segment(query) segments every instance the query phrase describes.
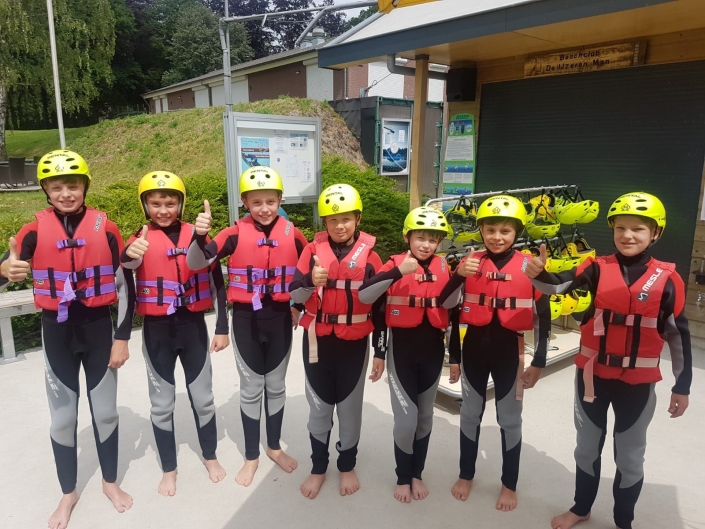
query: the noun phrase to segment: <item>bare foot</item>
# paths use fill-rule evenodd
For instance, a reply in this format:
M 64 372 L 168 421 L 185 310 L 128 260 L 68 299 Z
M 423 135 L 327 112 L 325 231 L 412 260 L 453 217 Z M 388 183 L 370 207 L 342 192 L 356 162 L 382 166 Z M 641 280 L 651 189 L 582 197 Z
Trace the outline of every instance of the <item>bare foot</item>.
M 174 496 L 176 492 L 176 482 L 177 472 L 175 469 L 174 471 L 166 472 L 163 475 L 162 479 L 159 484 L 158 489 L 158 494 L 165 496 Z
M 426 498 L 429 494 L 428 488 L 424 484 L 421 479 L 412 478 L 411 490 L 412 490 L 414 500 L 422 500 Z
M 246 487 L 252 483 L 254 475 L 258 467 L 259 458 L 252 460 L 246 460 L 244 464 L 236 476 L 235 481 L 239 484 Z
M 322 485 L 325 480 L 325 474 L 312 474 L 301 484 L 300 489 L 302 495 L 310 499 L 314 499 L 318 494 Z
M 467 500 L 472 486 L 473 481 L 459 478 L 453 486 L 451 491 L 454 498 L 463 501 Z
M 133 505 L 133 498 L 119 487 L 116 483 L 109 483 L 103 480 L 103 493 L 109 498 L 116 510 L 120 513 L 122 513 L 130 509 Z
M 73 492 L 63 495 L 56 509 L 49 519 L 47 525 L 48 529 L 65 529 L 68 525 L 72 511 L 78 500 L 78 496 L 75 489 Z
M 579 522 L 586 521 L 590 519 L 590 512 L 585 516 L 579 516 L 570 511 L 568 511 L 560 515 L 554 517 L 551 521 L 551 529 L 570 529 Z
M 267 448 L 266 452 L 268 457 L 284 470 L 285 472 L 290 473 L 297 468 L 298 465 L 297 460 L 287 454 L 281 449 L 277 450 Z
M 358 491 L 360 487 L 358 479 L 354 470 L 349 471 L 351 472 L 340 472 L 340 487 L 339 491 L 341 496 L 351 495 Z
M 496 505 L 496 509 L 504 512 L 508 512 L 514 510 L 517 505 L 517 498 L 516 491 L 513 491 L 502 485 L 501 491 L 498 499 Z
M 221 481 L 225 478 L 226 474 L 225 470 L 220 464 L 217 459 L 212 460 L 205 460 L 205 466 L 209 473 L 209 477 L 213 483 L 217 483 Z
M 399 502 L 404 503 L 411 503 L 411 486 L 407 484 L 408 485 L 401 485 L 397 484 L 394 490 L 394 498 L 398 500 Z

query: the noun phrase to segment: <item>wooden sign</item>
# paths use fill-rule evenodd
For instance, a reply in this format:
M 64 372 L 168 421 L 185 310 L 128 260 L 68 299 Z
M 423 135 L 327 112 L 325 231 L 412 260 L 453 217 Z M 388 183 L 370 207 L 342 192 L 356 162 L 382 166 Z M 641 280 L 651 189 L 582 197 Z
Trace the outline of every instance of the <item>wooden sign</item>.
M 646 50 L 646 42 L 626 43 L 597 47 L 577 49 L 554 53 L 531 56 L 526 59 L 524 71 L 524 77 L 534 77 L 598 71 L 628 67 L 643 64 Z

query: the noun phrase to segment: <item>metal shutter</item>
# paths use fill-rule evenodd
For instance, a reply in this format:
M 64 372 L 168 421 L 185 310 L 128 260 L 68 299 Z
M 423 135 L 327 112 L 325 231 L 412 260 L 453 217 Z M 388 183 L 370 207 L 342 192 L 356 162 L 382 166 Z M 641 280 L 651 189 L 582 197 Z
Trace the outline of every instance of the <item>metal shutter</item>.
M 598 219 L 583 229 L 588 240 L 602 255 L 614 252 L 611 233 L 606 224 L 606 213 L 613 199 L 626 192 L 641 190 L 657 195 L 665 204 L 667 211 L 667 226 L 664 239 L 652 251 L 655 257 L 676 263 L 687 284 L 705 156 L 705 61 L 693 62 L 486 84 L 482 87 L 476 188 L 478 192 L 532 186 L 571 183 L 580 184 L 586 198 L 599 200 L 601 212 Z

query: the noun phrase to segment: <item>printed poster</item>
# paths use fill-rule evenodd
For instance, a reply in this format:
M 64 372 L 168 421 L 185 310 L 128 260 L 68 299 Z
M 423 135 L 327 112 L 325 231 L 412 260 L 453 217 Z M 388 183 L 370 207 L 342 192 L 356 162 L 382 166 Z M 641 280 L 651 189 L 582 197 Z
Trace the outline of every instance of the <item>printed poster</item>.
M 241 163 L 241 170 L 243 171 L 251 167 L 260 166 L 270 166 L 270 142 L 269 138 L 262 138 L 240 137 Z
M 475 134 L 475 117 L 471 114 L 456 114 L 451 117 L 446 137 L 446 145 L 443 166 L 443 197 L 456 196 L 472 194 L 474 190 Z M 444 203 L 444 210 L 453 207 L 451 201 Z

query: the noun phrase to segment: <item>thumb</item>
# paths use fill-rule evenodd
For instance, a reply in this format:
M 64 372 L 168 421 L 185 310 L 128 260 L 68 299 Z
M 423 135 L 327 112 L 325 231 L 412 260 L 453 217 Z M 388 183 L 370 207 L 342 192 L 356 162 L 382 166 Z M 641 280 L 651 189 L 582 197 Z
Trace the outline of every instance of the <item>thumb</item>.
M 19 259 L 19 254 L 17 246 L 17 242 L 15 237 L 10 237 L 9 242 L 9 257 L 13 259 Z
M 544 262 L 545 262 L 547 258 L 547 254 L 546 245 L 547 244 L 543 243 L 540 246 L 539 250 L 540 252 L 540 259 Z
M 412 254 L 413 253 L 409 250 L 407 253 L 407 254 L 405 258 L 408 259 L 413 257 Z
M 141 235 L 141 239 L 145 240 L 146 242 L 147 238 L 148 226 L 146 225 L 144 225 L 142 229 Z
M 204 212 L 209 215 L 211 214 L 210 205 L 208 200 L 204 200 Z
M 320 260 L 318 256 L 314 254 L 313 257 L 314 262 L 314 266 L 319 267 L 321 266 Z
M 471 248 L 469 253 L 468 258 L 473 258 L 475 253 L 475 248 Z

